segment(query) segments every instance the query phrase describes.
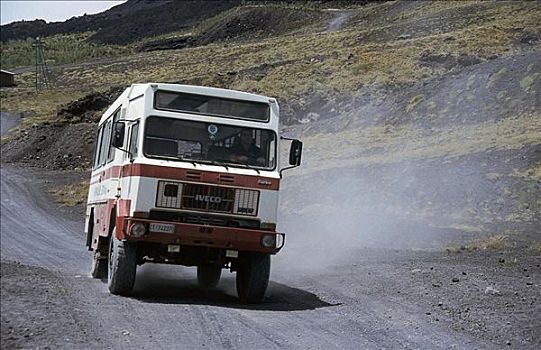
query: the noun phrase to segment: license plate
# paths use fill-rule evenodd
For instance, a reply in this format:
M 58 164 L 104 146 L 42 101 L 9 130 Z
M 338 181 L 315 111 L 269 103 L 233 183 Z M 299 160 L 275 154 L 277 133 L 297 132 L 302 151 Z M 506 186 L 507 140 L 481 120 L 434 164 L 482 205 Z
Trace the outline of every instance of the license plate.
M 234 250 L 226 250 L 226 257 L 234 258 L 238 258 L 238 251 Z
M 174 234 L 175 232 L 175 225 L 170 224 L 154 223 L 150 223 L 149 227 L 149 231 L 157 233 L 163 233 Z
M 180 245 L 168 245 L 168 252 L 179 253 L 180 251 Z

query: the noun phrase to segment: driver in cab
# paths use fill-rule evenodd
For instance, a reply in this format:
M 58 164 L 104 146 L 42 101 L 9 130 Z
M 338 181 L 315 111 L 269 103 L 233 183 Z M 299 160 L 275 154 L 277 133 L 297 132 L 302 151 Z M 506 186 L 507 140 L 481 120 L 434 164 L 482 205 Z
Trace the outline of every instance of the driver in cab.
M 253 137 L 253 132 L 249 129 L 244 129 L 240 132 L 240 136 L 235 140 L 235 142 L 231 148 L 231 161 L 239 163 L 247 164 L 252 165 L 265 165 L 265 159 L 262 152 L 260 148 L 255 145 L 255 141 Z

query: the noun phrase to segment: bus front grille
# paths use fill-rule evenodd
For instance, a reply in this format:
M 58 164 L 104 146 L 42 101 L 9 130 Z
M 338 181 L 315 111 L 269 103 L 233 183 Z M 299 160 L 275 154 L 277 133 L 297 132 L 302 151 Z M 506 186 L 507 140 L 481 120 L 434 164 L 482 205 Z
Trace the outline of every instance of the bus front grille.
M 257 216 L 260 192 L 256 190 L 206 185 L 204 184 L 183 183 L 168 181 L 159 181 L 156 203 L 156 207 L 161 208 L 181 209 L 222 213 L 229 213 L 237 215 Z
M 208 211 L 229 213 L 233 211 L 233 206 L 235 198 L 235 189 L 197 184 L 184 184 L 182 192 L 182 200 L 181 208 L 186 209 L 201 210 Z

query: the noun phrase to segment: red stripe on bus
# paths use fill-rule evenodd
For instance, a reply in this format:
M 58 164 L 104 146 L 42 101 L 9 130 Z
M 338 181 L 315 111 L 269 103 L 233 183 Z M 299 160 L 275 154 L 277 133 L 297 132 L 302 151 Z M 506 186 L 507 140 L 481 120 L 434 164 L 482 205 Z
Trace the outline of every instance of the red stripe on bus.
M 238 186 L 250 188 L 255 188 L 271 190 L 279 190 L 279 179 L 265 177 L 225 173 L 194 170 L 142 164 L 131 164 L 123 166 L 122 177 L 136 176 L 175 180 L 197 182 L 233 186 Z

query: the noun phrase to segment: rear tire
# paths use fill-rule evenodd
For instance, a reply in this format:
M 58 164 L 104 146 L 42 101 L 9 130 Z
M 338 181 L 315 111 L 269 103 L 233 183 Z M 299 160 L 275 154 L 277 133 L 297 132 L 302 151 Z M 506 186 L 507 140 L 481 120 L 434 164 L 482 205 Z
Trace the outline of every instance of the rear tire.
M 98 243 L 96 248 L 93 253 L 90 274 L 92 278 L 102 279 L 108 277 L 108 244 L 104 244 L 105 237 L 100 240 L 99 235 L 97 235 Z M 92 250 L 92 241 L 96 233 L 94 231 L 95 228 L 94 223 L 93 213 L 92 211 L 89 221 L 89 226 L 87 236 L 87 246 L 89 250 Z
M 93 252 L 92 263 L 90 273 L 91 277 L 94 278 L 100 279 L 105 278 L 108 276 L 108 262 L 107 255 L 106 254 L 104 258 L 102 253 L 97 250 Z
M 197 276 L 198 282 L 200 287 L 207 288 L 215 288 L 218 284 L 220 280 L 222 270 L 221 266 L 211 265 L 202 265 L 197 267 Z
M 117 240 L 115 236 L 116 229 L 113 229 L 110 239 L 109 259 L 108 270 L 108 288 L 111 293 L 117 295 L 128 295 L 132 290 L 135 282 L 136 270 L 136 247 L 129 242 Z
M 250 253 L 240 258 L 237 271 L 236 284 L 238 296 L 241 302 L 246 303 L 260 303 L 263 301 L 268 284 L 270 275 L 270 254 Z

